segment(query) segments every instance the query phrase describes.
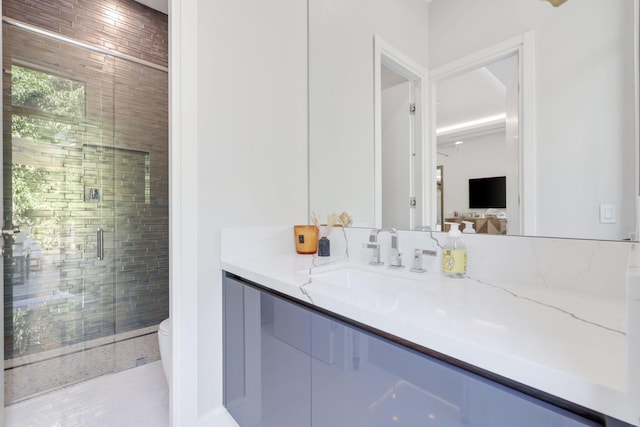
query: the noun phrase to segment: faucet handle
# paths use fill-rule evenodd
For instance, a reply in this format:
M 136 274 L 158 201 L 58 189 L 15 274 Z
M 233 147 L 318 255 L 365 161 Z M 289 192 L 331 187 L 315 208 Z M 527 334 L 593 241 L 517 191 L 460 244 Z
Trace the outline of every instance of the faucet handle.
M 437 257 L 437 250 L 418 249 L 415 249 L 414 253 L 420 253 L 420 255 L 426 255 L 434 257 Z
M 427 269 L 423 267 L 422 262 L 423 255 L 426 255 L 436 257 L 438 252 L 435 250 L 418 249 L 418 248 L 414 250 L 413 266 L 410 271 L 415 272 L 422 273 L 427 271 Z
M 399 251 L 394 257 L 393 255 L 389 265 L 389 268 L 397 269 L 404 268 L 404 266 L 402 263 L 401 253 Z
M 369 249 L 373 249 L 372 259 L 371 260 L 369 264 L 372 265 L 383 265 L 384 263 L 380 261 L 380 243 L 376 242 L 369 241 L 369 242 L 362 244 L 363 248 Z

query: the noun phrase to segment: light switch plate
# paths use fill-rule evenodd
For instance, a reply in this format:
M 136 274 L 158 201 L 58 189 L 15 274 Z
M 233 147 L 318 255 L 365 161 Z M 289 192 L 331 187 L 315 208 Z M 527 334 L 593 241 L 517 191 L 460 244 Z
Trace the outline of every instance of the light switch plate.
M 616 205 L 610 204 L 600 204 L 600 223 L 616 223 L 617 219 L 616 218 Z

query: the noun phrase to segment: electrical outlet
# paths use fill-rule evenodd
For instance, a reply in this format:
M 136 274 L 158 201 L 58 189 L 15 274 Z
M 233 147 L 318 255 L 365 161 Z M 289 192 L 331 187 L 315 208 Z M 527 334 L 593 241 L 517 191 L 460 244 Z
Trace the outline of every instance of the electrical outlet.
M 616 205 L 610 204 L 600 204 L 600 223 L 616 223 L 617 219 L 616 218 Z

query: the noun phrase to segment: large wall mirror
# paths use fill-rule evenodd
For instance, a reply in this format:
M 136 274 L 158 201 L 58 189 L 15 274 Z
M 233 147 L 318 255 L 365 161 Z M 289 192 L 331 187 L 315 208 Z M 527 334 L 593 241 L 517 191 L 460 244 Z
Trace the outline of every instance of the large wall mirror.
M 446 221 L 470 220 L 483 233 L 637 241 L 638 148 L 637 71 L 638 0 L 568 0 L 558 8 L 543 0 L 309 0 L 309 106 L 310 210 L 322 216 L 330 212 L 348 211 L 357 227 L 441 228 Z

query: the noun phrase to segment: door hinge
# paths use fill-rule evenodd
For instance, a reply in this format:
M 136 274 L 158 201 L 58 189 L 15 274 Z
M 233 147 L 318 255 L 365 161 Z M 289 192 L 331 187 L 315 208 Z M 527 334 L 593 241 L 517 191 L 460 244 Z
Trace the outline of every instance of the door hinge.
M 415 208 L 417 206 L 417 202 L 416 197 L 410 197 L 410 206 L 411 208 Z
M 416 109 L 416 104 L 414 103 L 410 103 L 409 106 L 409 112 L 411 115 L 415 115 Z

